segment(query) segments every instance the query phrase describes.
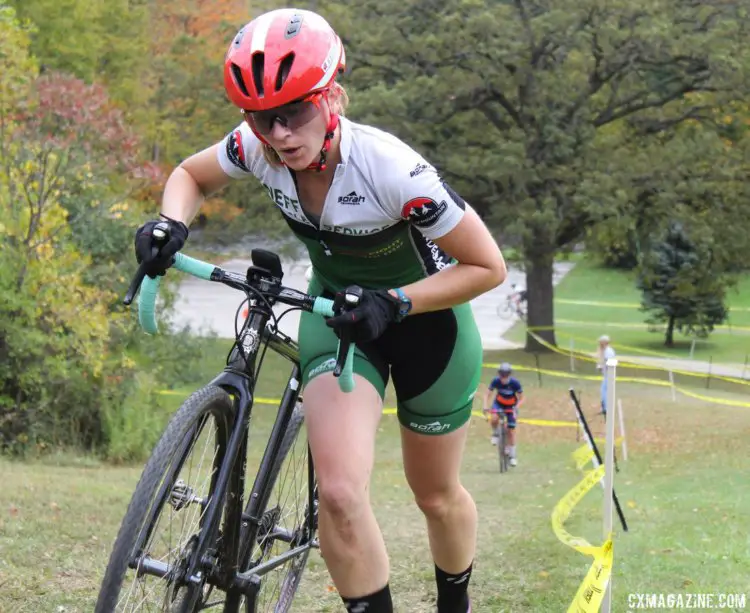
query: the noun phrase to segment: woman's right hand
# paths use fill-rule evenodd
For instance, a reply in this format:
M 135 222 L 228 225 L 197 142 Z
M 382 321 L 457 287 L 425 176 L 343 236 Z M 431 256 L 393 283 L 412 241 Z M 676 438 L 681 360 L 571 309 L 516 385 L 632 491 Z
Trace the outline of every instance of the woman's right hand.
M 139 264 L 143 263 L 145 267 L 145 272 L 149 277 L 154 278 L 158 275 L 164 275 L 167 269 L 173 265 L 175 254 L 182 249 L 189 234 L 189 230 L 184 223 L 167 218 L 149 221 L 139 227 L 135 234 L 135 255 Z

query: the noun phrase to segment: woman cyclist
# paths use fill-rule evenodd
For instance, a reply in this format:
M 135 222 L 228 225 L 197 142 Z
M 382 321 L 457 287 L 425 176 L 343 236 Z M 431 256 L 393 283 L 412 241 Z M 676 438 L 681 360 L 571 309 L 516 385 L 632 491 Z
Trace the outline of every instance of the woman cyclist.
M 467 588 L 475 554 L 477 513 L 473 499 L 460 483 L 459 473 L 473 398 L 481 374 L 481 341 L 467 301 L 500 284 L 506 277 L 505 263 L 496 243 L 476 213 L 442 180 L 432 165 L 394 136 L 343 118 L 348 96 L 335 79 L 346 61 L 341 40 L 322 17 L 306 10 L 282 9 L 263 14 L 239 30 L 225 57 L 224 80 L 227 96 L 243 113 L 243 121 L 220 142 L 184 160 L 166 183 L 160 215 L 171 226 L 170 239 L 157 254 L 152 251 L 152 228 L 162 219 L 145 223 L 136 233 L 136 254 L 151 276 L 163 274 L 188 237 L 188 227 L 204 198 L 234 179 L 257 178 L 296 236 L 307 246 L 313 270 L 308 292 L 332 297 L 351 284 L 364 288 L 363 299 L 354 311 L 328 319 L 302 314 L 299 335 L 307 433 L 319 481 L 319 533 L 321 553 L 348 612 L 389 613 L 393 608 L 389 586 L 389 563 L 383 538 L 369 501 L 369 483 L 385 387 L 390 375 L 397 393 L 405 475 L 425 519 L 435 568 L 438 613 L 464 613 L 471 610 Z M 351 394 L 342 393 L 332 373 L 338 333 L 347 327 L 357 347 L 354 365 L 356 388 Z

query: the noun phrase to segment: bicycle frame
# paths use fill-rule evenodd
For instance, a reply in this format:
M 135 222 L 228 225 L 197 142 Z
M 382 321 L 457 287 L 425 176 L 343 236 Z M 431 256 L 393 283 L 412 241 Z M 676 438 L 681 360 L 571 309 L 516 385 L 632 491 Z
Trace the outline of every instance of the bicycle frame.
M 218 474 L 212 476 L 212 498 L 207 504 L 196 546 L 185 574 L 185 581 L 201 584 L 203 566 L 212 567 L 206 582 L 227 592 L 228 598 L 224 611 L 236 611 L 239 605 L 239 595 L 245 595 L 253 608 L 260 586 L 260 577 L 292 558 L 315 546 L 312 539 L 314 516 L 313 512 L 315 479 L 312 458 L 308 447 L 308 510 L 305 517 L 306 529 L 305 541 L 286 552 L 239 574 L 240 569 L 248 565 L 253 543 L 250 535 L 255 536 L 270 494 L 267 484 L 298 398 L 301 385 L 298 347 L 292 339 L 277 330 L 271 330 L 266 326 L 272 316 L 270 306 L 274 301 L 263 302 L 256 300 L 251 302 L 249 313 L 223 371 L 209 383 L 223 389 L 234 399 L 235 417 Z M 264 343 L 272 350 L 292 362 L 292 368 L 275 421 L 248 499 L 243 509 L 249 426 L 254 401 L 255 369 L 258 352 Z M 141 558 L 143 546 L 150 534 L 143 532 L 134 549 L 136 553 L 129 566 L 141 573 L 167 577 L 172 571 L 168 564 L 157 560 Z M 215 561 L 206 559 L 207 550 L 214 540 L 225 508 L 223 543 Z M 155 500 L 162 501 L 171 491 L 173 479 L 166 479 Z M 154 504 L 146 525 L 151 526 L 161 504 Z M 294 535 L 280 535 L 275 537 L 291 543 Z M 171 476 L 178 473 L 181 467 L 176 465 Z

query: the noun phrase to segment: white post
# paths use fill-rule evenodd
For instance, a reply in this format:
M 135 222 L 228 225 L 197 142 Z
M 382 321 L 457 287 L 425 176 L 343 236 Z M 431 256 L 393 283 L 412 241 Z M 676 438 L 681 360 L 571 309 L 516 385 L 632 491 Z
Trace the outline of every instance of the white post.
M 672 370 L 669 370 L 668 373 L 671 389 L 671 394 L 673 403 L 674 402 L 676 402 L 676 394 L 674 382 L 674 378 Z
M 570 341 L 570 368 L 571 372 L 575 372 L 575 367 L 574 352 L 573 354 L 574 348 L 574 340 L 571 336 Z
M 691 359 L 693 359 L 694 354 L 694 350 L 696 342 L 695 338 L 693 338 L 691 342 L 691 345 L 689 357 Z
M 607 404 L 605 450 L 604 462 L 605 466 L 604 483 L 603 528 L 603 538 L 606 539 L 612 531 L 613 525 L 614 462 L 614 450 L 616 411 L 616 394 L 615 386 L 617 359 L 613 358 L 606 361 L 607 393 L 606 406 Z M 611 613 L 612 577 L 610 576 L 609 583 L 603 600 L 601 609 L 602 613 Z
M 626 436 L 624 422 L 624 416 L 622 406 L 622 401 L 618 397 L 617 404 L 617 408 L 619 423 L 620 431 L 620 435 L 622 439 L 622 451 L 623 461 L 627 461 L 627 451 Z

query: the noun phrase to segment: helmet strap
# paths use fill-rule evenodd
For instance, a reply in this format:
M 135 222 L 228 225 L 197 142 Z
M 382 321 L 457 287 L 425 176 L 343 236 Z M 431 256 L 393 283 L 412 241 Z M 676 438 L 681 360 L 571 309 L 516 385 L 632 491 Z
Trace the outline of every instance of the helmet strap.
M 308 166 L 308 169 L 313 169 L 320 173 L 327 168 L 327 157 L 331 147 L 336 128 L 339 124 L 339 115 L 330 112 L 330 105 L 328 97 L 328 89 L 323 92 L 329 111 L 329 120 L 320 154 L 319 161 Z

